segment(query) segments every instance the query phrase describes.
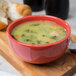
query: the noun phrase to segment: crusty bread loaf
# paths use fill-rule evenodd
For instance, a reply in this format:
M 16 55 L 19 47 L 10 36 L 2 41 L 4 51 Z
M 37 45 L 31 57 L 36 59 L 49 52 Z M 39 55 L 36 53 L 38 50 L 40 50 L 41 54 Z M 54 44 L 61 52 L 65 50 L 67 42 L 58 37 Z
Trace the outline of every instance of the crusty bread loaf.
M 31 15 L 32 14 L 32 10 L 31 9 L 28 5 L 21 4 L 14 2 L 10 2 L 12 3 L 8 3 L 8 17 L 13 21 L 17 19 L 21 18 L 25 16 Z
M 1 30 L 7 27 L 8 26 L 8 22 L 6 18 L 2 17 L 0 19 L 0 30 Z
M 25 16 L 31 15 L 32 13 L 32 12 L 31 8 L 27 5 L 21 4 L 14 2 L 7 3 L 6 0 L 0 0 L 0 30 L 1 30 L 7 27 L 9 23 L 11 23 L 11 21 L 13 21 L 17 19 L 21 18 Z M 9 19 L 8 20 L 8 18 L 9 18 Z M 10 18 L 10 21 L 9 20 Z
M 0 0 L 0 30 L 1 30 L 8 26 L 7 13 L 7 6 L 8 8 L 7 3 L 5 0 Z

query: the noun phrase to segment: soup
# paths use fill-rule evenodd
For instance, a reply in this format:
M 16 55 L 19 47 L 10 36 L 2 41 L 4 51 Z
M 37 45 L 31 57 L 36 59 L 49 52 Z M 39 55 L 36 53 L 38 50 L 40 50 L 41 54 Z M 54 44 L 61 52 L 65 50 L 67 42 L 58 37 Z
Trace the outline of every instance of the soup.
M 13 38 L 21 42 L 25 43 L 38 45 L 43 44 L 47 44 L 51 43 L 56 42 L 64 38 L 67 34 L 65 29 L 57 24 L 52 22 L 46 21 L 34 21 L 30 22 L 24 23 L 16 27 L 15 28 L 12 32 L 11 35 Z

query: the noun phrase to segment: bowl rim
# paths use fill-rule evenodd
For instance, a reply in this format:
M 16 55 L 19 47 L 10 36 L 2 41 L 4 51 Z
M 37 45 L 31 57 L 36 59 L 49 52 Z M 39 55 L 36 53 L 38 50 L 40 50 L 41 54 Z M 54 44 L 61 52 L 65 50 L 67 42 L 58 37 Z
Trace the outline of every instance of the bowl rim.
M 23 17 L 14 21 L 10 24 L 9 25 L 7 28 L 6 33 L 7 31 L 7 34 L 11 40 L 18 44 L 23 45 L 21 46 L 34 47 L 46 47 L 55 45 L 60 43 L 64 41 L 70 36 L 71 30 L 71 29 L 68 23 L 61 19 L 57 17 L 46 15 L 31 15 L 33 16 L 29 16 Z M 51 17 L 55 19 L 57 19 L 63 22 L 64 24 L 65 22 L 65 24 L 68 28 L 67 27 L 68 30 L 67 35 L 62 39 L 56 42 L 51 43 L 49 44 L 45 44 L 37 45 L 24 43 L 16 40 L 10 35 L 10 31 L 9 30 L 13 24 L 19 21 L 24 19 L 31 18 L 32 17 Z

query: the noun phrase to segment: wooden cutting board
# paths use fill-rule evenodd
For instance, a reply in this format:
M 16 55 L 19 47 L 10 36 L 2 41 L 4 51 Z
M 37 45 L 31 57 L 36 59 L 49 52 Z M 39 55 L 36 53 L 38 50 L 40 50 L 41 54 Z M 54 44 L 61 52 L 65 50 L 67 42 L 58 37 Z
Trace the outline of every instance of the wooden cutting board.
M 76 65 L 76 54 L 75 53 L 71 53 L 71 52 L 67 50 L 67 52 L 61 57 L 55 61 L 47 64 L 39 65 L 38 65 L 27 63 L 19 59 L 15 54 L 10 48 L 8 42 L 6 32 L 0 32 L 0 54 L 13 66 L 24 76 L 61 76 L 75 65 Z M 71 40 L 72 39 L 75 43 L 75 40 L 76 42 L 75 37 L 72 36 Z

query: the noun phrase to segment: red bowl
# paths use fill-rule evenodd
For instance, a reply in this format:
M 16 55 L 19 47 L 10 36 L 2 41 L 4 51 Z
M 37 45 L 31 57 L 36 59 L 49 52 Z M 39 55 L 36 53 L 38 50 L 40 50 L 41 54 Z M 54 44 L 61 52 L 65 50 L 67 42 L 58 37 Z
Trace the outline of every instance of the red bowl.
M 66 50 L 68 45 L 68 44 L 71 31 L 70 26 L 63 20 L 59 18 L 53 16 L 43 15 L 32 15 L 34 16 L 29 16 L 21 18 L 13 22 L 8 26 L 7 31 L 8 38 L 9 42 L 9 44 L 14 52 L 16 53 L 16 55 L 24 61 L 31 63 L 37 64 L 41 64 L 51 62 L 57 59 L 61 56 L 62 56 L 62 53 L 63 55 Z M 39 20 L 46 21 L 50 21 L 58 24 L 63 27 L 66 31 L 67 32 L 67 36 L 61 40 L 53 43 L 40 45 L 34 45 L 20 42 L 11 37 L 11 33 L 14 28 L 19 25 L 23 23 L 25 23 L 31 21 L 41 21 Z

